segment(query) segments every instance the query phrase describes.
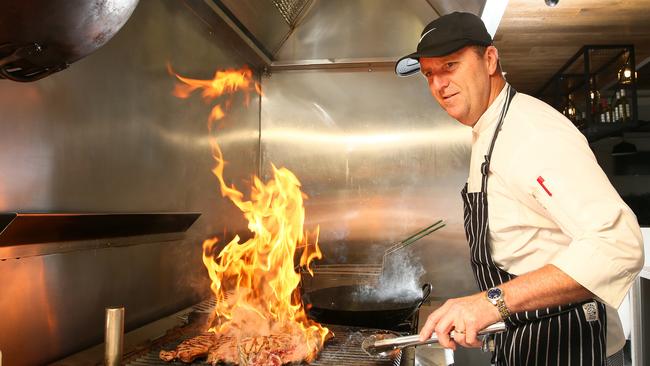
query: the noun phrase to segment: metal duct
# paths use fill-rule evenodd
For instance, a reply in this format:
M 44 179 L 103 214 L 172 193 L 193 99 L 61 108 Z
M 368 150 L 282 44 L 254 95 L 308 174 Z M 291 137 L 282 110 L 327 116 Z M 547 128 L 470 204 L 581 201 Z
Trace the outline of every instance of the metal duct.
M 412 52 L 422 28 L 430 21 L 442 15 L 455 11 L 463 11 L 481 15 L 486 0 L 405 0 L 399 1 L 387 0 L 204 0 L 221 16 L 225 18 L 247 42 L 263 54 L 272 68 L 281 68 L 339 64 L 393 62 L 405 53 Z

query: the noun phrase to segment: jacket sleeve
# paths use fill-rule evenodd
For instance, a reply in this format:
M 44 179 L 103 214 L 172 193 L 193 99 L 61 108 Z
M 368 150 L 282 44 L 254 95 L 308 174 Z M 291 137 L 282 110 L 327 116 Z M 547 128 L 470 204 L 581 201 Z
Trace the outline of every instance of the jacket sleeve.
M 526 163 L 521 166 L 523 174 L 517 175 L 522 179 L 517 185 L 536 201 L 565 234 L 571 238 L 570 244 L 553 258 L 550 262 L 609 305 L 617 309 L 644 264 L 643 243 L 640 229 L 635 215 L 619 196 L 598 164 L 586 141 L 578 132 L 553 135 L 552 132 L 542 132 L 531 138 L 518 160 Z

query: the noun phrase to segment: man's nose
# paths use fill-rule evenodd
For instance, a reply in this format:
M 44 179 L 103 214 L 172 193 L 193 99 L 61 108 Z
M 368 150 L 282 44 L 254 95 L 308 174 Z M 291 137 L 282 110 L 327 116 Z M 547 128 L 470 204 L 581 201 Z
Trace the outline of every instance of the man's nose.
M 449 85 L 449 78 L 444 75 L 434 75 L 431 80 L 431 85 L 435 90 L 440 91 L 441 91 Z
M 446 76 L 435 75 L 429 79 L 429 84 L 431 91 L 435 96 L 436 92 L 439 94 L 443 94 L 444 89 L 449 85 L 449 80 Z

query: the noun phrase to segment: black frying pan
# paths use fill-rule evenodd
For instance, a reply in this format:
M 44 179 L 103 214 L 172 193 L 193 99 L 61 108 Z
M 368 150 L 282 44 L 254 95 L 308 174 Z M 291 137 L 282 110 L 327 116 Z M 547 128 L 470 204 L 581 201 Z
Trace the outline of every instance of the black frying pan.
M 378 328 L 391 328 L 403 322 L 416 312 L 422 304 L 429 296 L 431 292 L 431 284 L 427 283 L 422 286 L 422 293 L 418 296 L 397 296 L 384 301 L 378 294 L 378 289 L 365 285 L 341 286 L 321 289 L 309 292 L 303 295 L 303 303 L 309 317 L 321 323 L 337 324 Z

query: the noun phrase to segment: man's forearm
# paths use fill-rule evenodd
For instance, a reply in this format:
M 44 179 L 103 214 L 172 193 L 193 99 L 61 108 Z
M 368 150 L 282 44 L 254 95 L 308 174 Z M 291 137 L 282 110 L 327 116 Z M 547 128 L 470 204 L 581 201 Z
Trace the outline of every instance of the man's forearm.
M 538 309 L 582 301 L 595 297 L 592 293 L 566 274 L 556 267 L 549 264 L 539 269 L 520 276 L 500 286 L 505 294 L 504 300 L 506 305 L 511 313 L 515 313 L 523 311 L 533 311 Z

